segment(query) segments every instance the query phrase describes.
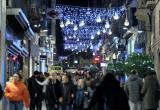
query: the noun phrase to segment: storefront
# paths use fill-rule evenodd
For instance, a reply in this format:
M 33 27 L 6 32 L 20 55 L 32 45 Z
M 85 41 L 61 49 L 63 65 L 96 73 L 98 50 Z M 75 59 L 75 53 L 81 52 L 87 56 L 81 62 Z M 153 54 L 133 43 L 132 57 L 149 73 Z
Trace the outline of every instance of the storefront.
M 22 10 L 18 8 L 11 8 L 7 9 L 7 18 L 6 35 L 6 71 L 6 78 L 7 80 L 9 76 L 15 73 L 21 73 L 22 75 L 23 76 L 27 78 L 29 75 L 29 51 L 31 47 L 30 48 L 30 44 L 29 46 L 31 40 L 33 39 L 34 35 L 34 34 L 31 28 L 30 27 L 29 22 L 26 17 Z

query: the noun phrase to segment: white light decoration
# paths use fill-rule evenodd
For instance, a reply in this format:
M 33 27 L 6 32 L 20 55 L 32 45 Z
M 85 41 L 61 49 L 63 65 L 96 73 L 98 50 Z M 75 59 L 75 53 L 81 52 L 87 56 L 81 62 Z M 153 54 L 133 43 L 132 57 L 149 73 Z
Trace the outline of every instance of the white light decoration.
M 101 32 L 106 33 L 106 29 L 102 29 L 104 30 Z
M 113 59 L 117 59 L 115 52 L 112 57 Z
M 78 43 L 79 42 L 79 38 L 77 38 Z
M 75 24 L 73 29 L 74 31 L 78 30 L 77 24 L 76 26 Z
M 101 33 L 99 29 L 97 32 L 97 35 L 101 35 L 99 34 Z
M 65 37 L 65 42 L 67 39 L 67 37 Z
M 65 24 L 66 28 L 68 25 L 67 21 Z
M 69 40 L 70 39 L 73 37 L 69 36 Z
M 64 23 L 62 21 L 60 24 L 61 29 L 62 28 L 64 28 Z
M 97 49 L 96 51 L 97 44 L 92 44 L 93 39 L 98 35 L 101 35 L 100 40 L 103 40 L 106 36 L 108 34 L 113 32 L 109 32 L 107 33 L 105 32 L 109 30 L 110 27 L 111 29 L 110 22 L 112 22 L 113 17 L 114 18 L 124 18 L 126 14 L 126 9 L 123 5 L 123 7 L 105 8 L 94 8 L 82 7 L 74 6 L 60 5 L 56 5 L 56 9 L 59 13 L 61 16 L 60 15 L 58 19 L 60 19 L 60 25 L 63 35 L 64 36 L 66 36 L 66 38 L 64 37 L 64 41 L 65 49 L 72 51 L 72 50 L 77 52 L 81 51 L 86 50 L 93 47 L 93 49 L 92 51 L 96 53 Z M 104 19 L 107 19 L 106 23 L 102 23 L 103 18 Z M 83 45 L 80 45 L 80 41 L 81 43 Z M 90 46 L 93 45 L 92 47 Z
M 94 35 L 91 35 L 91 39 L 93 40 L 94 39 Z
M 90 49 L 93 49 L 93 45 L 92 46 L 91 44 Z
M 119 18 L 119 16 L 117 12 L 115 12 L 114 17 L 113 15 L 114 20 L 118 20 Z
M 71 24 L 70 19 L 67 19 L 66 23 L 67 25 Z
M 70 23 L 72 26 L 74 24 L 72 20 Z
M 128 19 L 125 19 L 124 26 L 129 26 L 129 22 Z
M 87 13 L 85 14 L 89 15 L 90 13 L 90 8 L 87 8 Z
M 109 29 L 108 34 L 111 35 L 112 35 L 112 33 L 111 29 Z
M 93 56 L 95 56 L 95 53 L 93 53 Z
M 96 20 L 97 24 L 98 23 L 102 22 L 101 17 L 99 15 Z
M 107 19 L 105 26 L 106 29 L 110 28 L 110 25 L 108 20 Z
M 74 40 L 76 37 L 75 33 L 73 36 Z
M 82 20 L 79 25 L 81 27 L 85 25 L 85 24 L 84 20 Z

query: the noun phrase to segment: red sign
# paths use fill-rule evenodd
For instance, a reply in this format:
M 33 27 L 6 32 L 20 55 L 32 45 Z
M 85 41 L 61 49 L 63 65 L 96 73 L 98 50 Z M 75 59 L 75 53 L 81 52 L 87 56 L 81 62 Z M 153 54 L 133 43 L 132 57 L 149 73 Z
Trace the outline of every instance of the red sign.
M 102 60 L 102 56 L 98 55 L 99 56 L 94 56 L 92 60 L 92 63 L 95 64 L 100 63 Z
M 48 19 L 55 19 L 59 16 L 59 12 L 54 9 L 50 8 L 52 9 L 47 9 L 46 15 Z

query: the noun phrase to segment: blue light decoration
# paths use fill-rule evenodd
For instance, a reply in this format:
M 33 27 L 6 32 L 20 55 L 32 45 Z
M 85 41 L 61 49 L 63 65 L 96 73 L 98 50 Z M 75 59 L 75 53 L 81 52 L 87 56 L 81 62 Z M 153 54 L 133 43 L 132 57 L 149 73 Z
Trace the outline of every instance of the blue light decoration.
M 124 18 L 126 13 L 126 7 L 122 6 L 121 7 L 109 8 L 108 9 L 104 8 L 90 8 L 84 7 L 70 6 L 62 5 L 58 5 L 57 4 L 56 9 L 60 14 L 59 18 L 60 20 L 60 24 L 59 24 L 62 30 L 64 42 L 64 49 L 79 52 L 86 51 L 88 48 L 92 50 L 94 53 L 99 50 L 99 48 L 103 42 L 102 42 L 105 38 L 105 37 L 110 35 L 112 34 L 111 30 L 112 26 L 110 24 L 116 20 L 120 20 Z M 93 45 L 92 42 L 96 36 L 100 36 L 102 38 L 101 39 L 97 45 Z

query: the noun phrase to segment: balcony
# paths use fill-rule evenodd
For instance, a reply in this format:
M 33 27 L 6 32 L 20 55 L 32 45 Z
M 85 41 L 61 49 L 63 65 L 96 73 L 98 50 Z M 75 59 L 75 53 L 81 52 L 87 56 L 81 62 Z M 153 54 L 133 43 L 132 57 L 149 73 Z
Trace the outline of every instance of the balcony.
M 145 0 L 145 3 L 146 7 L 151 8 L 155 7 L 156 4 L 158 0 Z

